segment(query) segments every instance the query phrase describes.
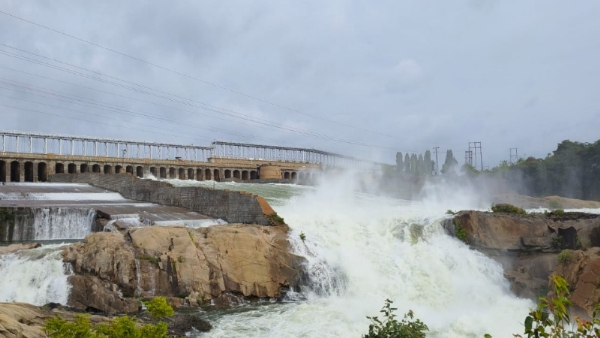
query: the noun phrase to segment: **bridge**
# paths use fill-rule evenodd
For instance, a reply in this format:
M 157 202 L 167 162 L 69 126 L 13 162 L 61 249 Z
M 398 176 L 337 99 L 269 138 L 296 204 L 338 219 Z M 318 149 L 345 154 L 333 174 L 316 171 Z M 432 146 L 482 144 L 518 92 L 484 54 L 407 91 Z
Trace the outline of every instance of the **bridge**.
M 246 181 L 262 179 L 309 179 L 320 173 L 338 169 L 350 168 L 370 171 L 377 170 L 379 164 L 339 154 L 313 149 L 219 141 L 212 142 L 210 146 L 190 145 L 79 136 L 8 131 L 0 131 L 0 182 L 44 182 L 48 180 L 48 176 L 57 173 L 82 173 L 91 172 L 109 174 L 128 173 L 141 177 L 152 175 L 159 178 L 198 180 L 237 180 Z

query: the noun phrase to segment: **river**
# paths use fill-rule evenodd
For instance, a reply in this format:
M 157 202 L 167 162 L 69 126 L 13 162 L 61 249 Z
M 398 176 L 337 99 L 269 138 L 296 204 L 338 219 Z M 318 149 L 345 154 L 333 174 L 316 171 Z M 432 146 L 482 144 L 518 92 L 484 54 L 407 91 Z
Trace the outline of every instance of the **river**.
M 343 176 L 336 180 L 324 182 L 317 187 L 277 184 L 220 183 L 170 180 L 173 185 L 200 185 L 218 189 L 245 190 L 265 197 L 291 227 L 290 238 L 294 252 L 307 258 L 310 283 L 304 288 L 288 295 L 285 302 L 250 303 L 225 310 L 203 309 L 203 316 L 210 320 L 214 329 L 198 337 L 358 337 L 367 332 L 369 322 L 367 316 L 377 315 L 387 298 L 393 300 L 399 317 L 410 310 L 430 328 L 430 337 L 481 337 L 487 332 L 499 338 L 522 332 L 522 323 L 533 302 L 512 296 L 500 265 L 457 240 L 445 234 L 440 224 L 447 209 L 486 208 L 486 202 L 472 192 L 431 188 L 426 199 L 415 202 L 380 197 L 356 192 L 352 177 Z M 65 278 L 70 272 L 64 267 L 56 250 L 57 244 L 33 250 L 27 257 L 8 255 L 0 258 L 0 301 L 23 301 L 41 305 L 49 301 L 65 303 L 69 288 Z

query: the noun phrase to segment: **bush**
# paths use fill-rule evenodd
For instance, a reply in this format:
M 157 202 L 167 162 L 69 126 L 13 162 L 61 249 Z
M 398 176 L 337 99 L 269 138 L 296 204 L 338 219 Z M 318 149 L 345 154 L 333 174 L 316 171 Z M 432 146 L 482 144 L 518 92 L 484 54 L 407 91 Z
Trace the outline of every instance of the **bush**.
M 550 199 L 547 204 L 549 209 L 554 210 L 559 209 L 563 209 L 563 207 L 561 203 L 558 200 L 554 199 Z
M 279 216 L 275 211 L 273 214 L 269 215 L 267 215 L 267 217 L 271 224 L 276 225 L 281 225 L 285 224 L 285 222 L 283 218 Z
M 174 311 L 172 307 L 168 304 L 165 297 L 156 297 L 151 300 L 147 302 L 143 302 L 152 317 L 157 318 L 169 317 L 174 315 Z
M 455 211 L 454 213 L 453 211 L 449 209 L 449 210 L 446 211 L 446 214 L 449 215 L 455 215 Z
M 510 204 L 496 204 L 491 206 L 491 208 L 494 213 L 503 213 L 516 214 L 525 215 L 527 214 L 524 209 L 514 206 Z
M 576 249 L 577 249 L 585 251 L 589 248 L 591 247 L 591 240 L 588 238 L 579 238 L 578 236 L 576 243 Z
M 414 313 L 411 311 L 404 315 L 404 318 L 399 322 L 393 312 L 398 309 L 391 307 L 392 301 L 386 298 L 384 306 L 380 312 L 384 313 L 384 317 L 383 321 L 379 320 L 378 317 L 366 317 L 372 321 L 369 327 L 369 333 L 363 336 L 363 338 L 388 338 L 392 337 L 407 338 L 422 338 L 426 337 L 425 332 L 429 330 L 427 326 L 418 319 L 414 320 Z
M 115 338 L 163 338 L 168 336 L 168 327 L 166 323 L 162 322 L 155 324 L 138 325 L 137 318 L 125 316 L 114 318 L 111 322 L 93 327 L 89 320 L 89 315 L 74 315 L 75 322 L 69 322 L 58 316 L 48 319 L 42 331 L 49 337 L 54 338 L 104 338 L 108 337 Z
M 460 240 L 468 244 L 467 235 L 466 231 L 462 226 L 462 225 L 459 220 L 455 219 L 453 222 L 455 227 L 455 236 Z
M 573 254 L 572 250 L 566 249 L 565 249 L 558 254 L 558 261 L 561 263 L 567 263 L 571 261 L 573 257 Z
M 306 236 L 302 231 L 299 236 L 303 243 L 304 243 L 306 239 Z

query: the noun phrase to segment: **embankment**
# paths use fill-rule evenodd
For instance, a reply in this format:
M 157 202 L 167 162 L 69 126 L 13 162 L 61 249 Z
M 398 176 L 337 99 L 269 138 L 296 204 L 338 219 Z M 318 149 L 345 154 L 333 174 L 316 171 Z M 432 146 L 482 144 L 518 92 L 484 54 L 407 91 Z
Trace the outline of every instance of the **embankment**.
M 223 219 L 230 223 L 239 223 L 267 225 L 273 224 L 269 217 L 275 213 L 262 197 L 243 192 L 236 192 L 225 190 L 214 190 L 202 187 L 175 187 L 168 183 L 157 181 L 140 179 L 128 174 L 108 175 L 93 173 L 83 173 L 81 174 L 56 174 L 49 177 L 49 182 L 76 183 L 86 183 L 96 187 L 117 192 L 126 198 L 134 200 L 184 208 L 215 218 Z

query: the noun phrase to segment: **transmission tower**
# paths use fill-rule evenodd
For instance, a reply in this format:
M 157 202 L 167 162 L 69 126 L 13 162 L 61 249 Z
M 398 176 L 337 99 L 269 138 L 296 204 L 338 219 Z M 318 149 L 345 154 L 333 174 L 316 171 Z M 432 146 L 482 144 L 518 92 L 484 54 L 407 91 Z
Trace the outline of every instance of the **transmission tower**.
M 473 151 L 469 150 L 467 151 L 465 151 L 465 164 L 467 164 L 473 166 Z
M 509 161 L 510 165 L 513 165 L 517 163 L 518 161 L 518 148 L 510 148 L 510 159 Z
M 469 142 L 469 152 L 471 152 L 471 161 L 469 164 L 473 166 L 476 170 L 478 166 L 479 163 L 479 167 L 482 172 L 484 168 L 483 164 L 482 149 L 480 140 L 475 142 Z

